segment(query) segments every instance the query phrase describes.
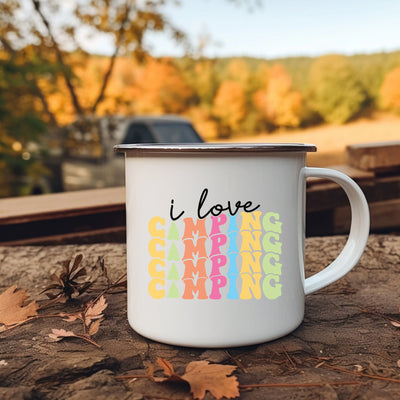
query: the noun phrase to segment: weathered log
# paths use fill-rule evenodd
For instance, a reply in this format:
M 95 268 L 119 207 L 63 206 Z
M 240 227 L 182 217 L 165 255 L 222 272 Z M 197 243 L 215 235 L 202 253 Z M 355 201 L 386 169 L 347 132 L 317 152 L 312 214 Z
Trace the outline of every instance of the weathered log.
M 191 397 L 185 386 L 157 384 L 147 379 L 137 379 L 132 383 L 116 380 L 116 376 L 127 373 L 141 375 L 146 374 L 148 364 L 160 357 L 168 359 L 180 373 L 190 361 L 200 360 L 237 365 L 235 373 L 242 387 L 241 399 L 283 398 L 288 399 L 333 399 L 346 398 L 369 399 L 397 399 L 400 392 L 399 346 L 400 330 L 390 323 L 390 318 L 399 319 L 398 309 L 400 302 L 398 279 L 400 259 L 400 236 L 371 235 L 364 255 L 357 266 L 343 279 L 323 290 L 307 297 L 305 320 L 297 330 L 284 338 L 256 346 L 227 349 L 188 349 L 157 343 L 139 336 L 130 327 L 126 319 L 126 293 L 106 295 L 109 306 L 104 311 L 105 319 L 94 339 L 101 345 L 100 349 L 78 339 L 68 339 L 57 343 L 51 342 L 48 336 L 52 328 L 70 329 L 73 325 L 58 318 L 38 319 L 7 332 L 0 333 L 0 399 L 44 399 L 48 400 L 79 399 L 187 399 Z M 82 252 L 85 258 L 83 262 L 90 266 L 102 255 L 110 275 L 115 278 L 126 270 L 125 244 L 106 244 L 83 245 L 0 247 L 0 291 L 16 283 L 36 299 L 47 284 L 49 275 L 59 269 L 62 261 Z M 345 242 L 345 237 L 307 238 L 306 249 L 307 274 L 314 273 L 336 257 Z M 81 309 L 76 301 L 66 307 L 71 310 Z M 269 383 L 281 384 L 274 387 L 261 387 Z M 315 386 L 303 385 L 308 383 L 319 384 Z

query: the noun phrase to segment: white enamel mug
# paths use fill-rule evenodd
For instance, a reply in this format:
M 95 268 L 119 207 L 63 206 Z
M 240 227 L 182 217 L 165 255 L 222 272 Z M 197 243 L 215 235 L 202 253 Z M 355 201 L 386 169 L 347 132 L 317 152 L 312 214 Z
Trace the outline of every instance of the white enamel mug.
M 355 182 L 336 170 L 306 167 L 306 153 L 316 151 L 315 146 L 304 144 L 226 144 L 144 145 L 118 145 L 114 150 L 125 153 L 126 179 L 127 256 L 128 278 L 128 319 L 133 329 L 147 338 L 174 345 L 201 347 L 226 347 L 250 345 L 272 340 L 287 334 L 299 326 L 304 316 L 305 295 L 325 287 L 342 277 L 354 267 L 363 253 L 369 235 L 369 212 L 365 197 Z M 305 207 L 305 180 L 310 176 L 328 178 L 342 186 L 349 199 L 352 212 L 351 228 L 347 243 L 338 257 L 322 271 L 306 279 L 304 269 Z

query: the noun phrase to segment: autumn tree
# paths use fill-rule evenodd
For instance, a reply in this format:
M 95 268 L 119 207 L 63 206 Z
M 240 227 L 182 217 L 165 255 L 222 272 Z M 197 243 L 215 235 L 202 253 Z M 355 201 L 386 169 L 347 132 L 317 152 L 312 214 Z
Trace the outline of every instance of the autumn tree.
M 105 0 L 101 2 L 94 0 L 86 0 L 67 4 L 54 0 L 43 1 L 37 0 L 28 0 L 24 2 L 13 0 L 8 0 L 0 4 L 0 39 L 2 50 L 8 53 L 9 57 L 29 45 L 34 49 L 34 58 L 44 60 L 57 66 L 57 85 L 60 77 L 63 82 L 75 115 L 95 114 L 105 95 L 118 55 L 132 55 L 138 59 L 142 59 L 146 51 L 144 43 L 145 34 L 152 31 L 156 32 L 165 31 L 170 33 L 175 40 L 182 41 L 184 37 L 183 33 L 172 25 L 162 12 L 162 6 L 165 0 L 147 0 L 139 2 L 132 0 Z M 91 36 L 102 37 L 113 51 L 101 73 L 101 78 L 89 101 L 82 99 L 78 92 L 79 79 L 73 71 L 76 64 L 76 54 L 80 55 L 82 59 L 89 58 L 88 52 L 78 38 Z M 56 122 L 54 114 L 47 110 L 48 118 Z M 60 14 L 64 14 L 63 23 L 59 17 Z
M 53 63 L 58 68 L 57 73 L 64 83 L 66 93 L 77 116 L 95 114 L 104 99 L 118 56 L 132 56 L 138 60 L 143 60 L 148 51 L 145 39 L 150 32 L 163 32 L 169 35 L 172 39 L 188 48 L 184 33 L 173 24 L 164 13 L 164 7 L 166 3 L 180 4 L 174 0 L 145 0 L 141 1 L 131 0 L 87 0 L 68 2 L 61 2 L 57 0 L 27 0 L 22 2 L 17 0 L 0 1 L 0 49 L 8 53 L 9 57 L 29 45 L 33 47 L 35 58 Z M 98 87 L 92 89 L 92 97 L 89 103 L 83 100 L 77 92 L 79 80 L 75 74 L 76 54 L 80 54 L 81 60 L 90 58 L 82 38 L 90 39 L 94 37 L 101 38 L 112 51 L 102 72 Z M 51 111 L 47 110 L 49 120 L 54 123 L 58 122 Z M 253 1 L 245 3 L 251 5 Z
M 323 117 L 326 122 L 335 123 L 345 123 L 361 111 L 368 100 L 367 94 L 356 74 L 349 63 L 346 57 L 338 55 L 329 55 L 318 58 L 312 66 L 310 73 L 310 89 L 311 87 L 310 100 L 313 108 Z
M 249 65 L 244 59 L 240 58 L 235 58 L 227 65 L 226 79 L 232 81 L 238 82 L 241 86 L 246 94 L 250 92 L 251 88 L 252 78 L 252 73 L 250 69 Z
M 189 106 L 192 99 L 193 93 L 184 80 L 179 70 L 171 59 L 167 58 L 159 59 L 155 59 L 151 57 L 147 57 L 146 62 L 139 68 L 135 71 L 135 85 L 133 97 L 135 105 L 135 113 L 154 113 L 158 114 L 169 113 L 183 113 Z
M 397 67 L 388 73 L 385 78 L 380 89 L 380 96 L 381 106 L 385 109 L 392 110 L 400 114 L 400 67 Z
M 220 86 L 214 100 L 213 113 L 219 120 L 221 128 L 220 132 L 220 136 L 230 136 L 231 134 L 239 129 L 240 123 L 244 118 L 246 111 L 246 104 L 244 91 L 242 86 L 237 82 L 228 80 L 223 82 Z
M 253 100 L 255 106 L 261 113 L 266 122 L 273 127 L 295 127 L 300 126 L 303 103 L 301 94 L 292 88 L 291 78 L 280 64 L 275 64 L 273 67 L 267 70 L 266 87 L 254 93 Z

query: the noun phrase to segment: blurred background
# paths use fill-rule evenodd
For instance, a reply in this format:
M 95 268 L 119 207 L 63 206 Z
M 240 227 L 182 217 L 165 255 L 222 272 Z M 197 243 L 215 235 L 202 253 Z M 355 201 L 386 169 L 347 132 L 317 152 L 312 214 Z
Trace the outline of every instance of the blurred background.
M 344 164 L 346 145 L 400 140 L 400 52 L 399 29 L 400 2 L 396 0 L 338 0 L 334 2 L 250 0 L 152 0 L 0 0 L 0 197 L 6 197 L 123 185 L 123 160 L 111 152 L 113 144 L 147 140 L 166 141 L 307 142 L 318 145 L 318 153 L 310 155 L 309 164 L 315 166 Z M 184 129 L 180 137 L 166 136 L 166 123 Z M 146 129 L 146 139 L 137 136 Z M 158 119 L 148 116 L 174 116 Z

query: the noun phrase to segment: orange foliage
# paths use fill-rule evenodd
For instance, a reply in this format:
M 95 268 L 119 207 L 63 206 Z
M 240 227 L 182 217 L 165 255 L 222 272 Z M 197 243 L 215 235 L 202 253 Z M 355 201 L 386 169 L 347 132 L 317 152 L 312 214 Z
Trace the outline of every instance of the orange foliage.
M 189 106 L 193 93 L 183 79 L 180 72 L 169 59 L 157 60 L 149 57 L 146 63 L 140 66 L 130 59 L 124 58 L 117 59 L 111 79 L 105 93 L 104 99 L 100 104 L 97 111 L 98 115 L 114 114 L 125 115 L 143 113 L 153 113 L 157 114 L 168 113 L 183 113 Z M 109 62 L 106 58 L 96 57 L 91 57 L 86 60 L 77 60 L 74 67 L 76 91 L 84 110 L 88 113 L 98 95 L 103 78 Z M 63 79 L 59 77 L 55 86 L 43 79 L 39 83 L 41 88 L 48 99 L 50 105 L 50 109 L 55 115 L 61 124 L 69 123 L 76 117 Z
M 215 93 L 214 91 L 216 87 L 215 78 L 213 71 L 213 62 L 210 60 L 203 60 L 196 63 L 194 69 L 195 74 L 193 76 L 191 80 L 191 85 L 199 98 L 201 103 L 208 104 L 212 104 L 213 98 Z
M 98 94 L 103 77 L 107 67 L 107 58 L 92 57 L 84 58 L 75 55 L 71 57 L 71 63 L 73 67 L 75 90 L 83 109 L 87 111 L 91 109 Z M 72 122 L 76 117 L 76 112 L 71 102 L 64 78 L 59 74 L 55 79 L 55 83 L 51 83 L 44 79 L 38 81 L 39 86 L 46 97 L 48 101 L 50 110 L 55 116 L 60 125 Z M 101 107 L 99 107 L 99 114 L 101 114 Z
M 298 127 L 301 121 L 302 101 L 302 97 L 300 93 L 291 89 L 291 78 L 280 64 L 275 64 L 268 72 L 268 76 L 266 89 L 258 90 L 253 97 L 253 102 L 255 106 L 261 113 L 266 120 L 276 126 L 289 127 Z
M 387 74 L 384 80 L 380 89 L 380 97 L 383 108 L 388 109 L 394 110 L 400 112 L 400 67 L 398 67 L 393 70 Z
M 125 58 L 118 58 L 115 64 L 113 73 L 111 76 L 110 83 L 106 90 L 104 100 L 99 105 L 98 110 L 98 114 L 103 115 L 129 115 L 134 113 L 134 103 L 133 101 L 135 93 L 134 82 L 134 71 L 137 66 L 132 60 Z
M 302 98 L 299 92 L 292 90 L 291 79 L 281 65 L 276 65 L 271 68 L 263 64 L 252 74 L 245 60 L 234 60 L 228 65 L 227 78 L 216 90 L 217 81 L 211 60 L 197 62 L 187 77 L 170 58 L 155 59 L 149 56 L 142 65 L 129 58 L 118 58 L 102 101 L 97 108 L 96 115 L 173 114 L 187 114 L 205 137 L 212 138 L 216 137 L 218 132 L 224 134 L 245 130 L 251 115 L 259 121 L 260 117 L 274 126 L 294 127 L 300 124 L 302 105 Z M 85 57 L 76 54 L 71 56 L 76 93 L 85 112 L 89 113 L 97 97 L 110 59 L 95 56 Z M 76 117 L 63 77 L 58 76 L 51 82 L 44 79 L 39 81 L 39 85 L 48 101 L 50 109 L 60 124 L 71 123 Z M 190 87 L 185 78 L 191 82 Z M 249 127 L 252 132 L 255 127 Z
M 170 59 L 166 58 L 159 60 L 149 57 L 144 66 L 137 71 L 135 77 L 136 86 L 134 91 L 135 113 L 154 113 L 158 114 L 167 113 L 174 113 L 178 114 L 183 112 L 187 109 L 193 95 L 192 91 L 183 79 L 180 72 Z
M 214 139 L 218 137 L 218 126 L 217 121 L 213 120 L 211 112 L 210 107 L 204 106 L 194 106 L 196 107 L 191 107 L 188 111 L 187 115 L 193 124 L 196 129 L 205 140 L 210 140 Z
M 251 80 L 251 72 L 248 64 L 245 60 L 241 59 L 233 59 L 229 64 L 227 70 L 228 79 L 236 82 L 240 83 L 245 92 L 247 90 Z
M 56 80 L 55 84 L 49 83 L 46 79 L 42 78 L 37 81 L 38 85 L 47 99 L 50 111 L 54 114 L 59 124 L 66 124 L 72 122 L 75 118 L 75 111 L 68 95 L 66 84 L 64 79 L 59 76 L 55 78 Z
M 240 83 L 233 81 L 224 81 L 220 86 L 215 97 L 214 102 L 213 112 L 220 120 L 222 125 L 232 131 L 239 129 L 239 124 L 244 117 L 246 112 L 246 106 L 244 90 Z

